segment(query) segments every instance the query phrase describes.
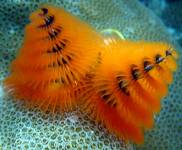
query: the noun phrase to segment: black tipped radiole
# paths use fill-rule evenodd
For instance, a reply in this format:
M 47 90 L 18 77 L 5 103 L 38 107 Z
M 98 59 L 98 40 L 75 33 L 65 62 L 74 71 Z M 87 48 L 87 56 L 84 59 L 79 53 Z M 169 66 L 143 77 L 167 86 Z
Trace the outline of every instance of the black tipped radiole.
M 154 65 L 150 62 L 146 60 L 143 62 L 144 67 L 144 71 L 148 72 L 149 71 L 153 69 Z
M 125 80 L 121 80 L 118 84 L 118 85 L 120 89 L 125 95 L 129 96 L 130 94 L 128 90 L 128 82 Z
M 46 8 L 41 8 L 41 9 L 43 13 L 43 15 L 46 15 L 48 13 L 48 9 Z
M 164 59 L 165 58 L 160 55 L 158 53 L 155 57 L 155 60 L 156 64 L 157 64 L 161 63 Z
M 172 55 L 172 54 L 171 50 L 166 50 L 166 56 L 168 56 Z
M 51 40 L 55 40 L 57 36 L 61 33 L 62 29 L 61 27 L 59 27 L 51 29 L 48 33 L 48 38 Z
M 46 28 L 50 27 L 53 23 L 55 19 L 54 16 L 46 16 L 44 20 L 45 23 L 37 27 L 42 28 Z
M 141 73 L 139 69 L 138 70 L 137 66 L 133 65 L 131 68 L 131 72 L 132 78 L 135 80 L 139 80 L 137 79 L 141 78 Z

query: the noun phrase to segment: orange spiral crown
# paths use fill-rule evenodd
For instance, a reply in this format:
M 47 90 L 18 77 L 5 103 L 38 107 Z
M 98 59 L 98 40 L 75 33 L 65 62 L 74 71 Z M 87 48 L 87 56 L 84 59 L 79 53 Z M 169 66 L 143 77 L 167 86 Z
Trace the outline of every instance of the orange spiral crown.
M 108 44 L 107 49 L 103 55 L 101 63 L 94 73 L 90 74 L 90 78 L 85 81 L 84 91 L 81 97 L 82 106 L 82 110 L 88 114 L 98 123 L 100 123 L 107 127 L 109 130 L 125 140 L 131 140 L 137 143 L 143 143 L 143 135 L 142 130 L 151 128 L 154 122 L 153 117 L 154 113 L 159 112 L 160 108 L 160 101 L 167 93 L 167 86 L 172 80 L 172 72 L 177 69 L 175 60 L 177 55 L 173 49 L 168 45 L 164 43 L 141 42 L 123 41 L 118 41 L 116 40 Z
M 29 104 L 37 105 L 45 110 L 49 109 L 54 112 L 57 106 L 62 110 L 68 110 L 73 108 L 76 104 L 76 94 L 75 90 L 77 86 L 78 82 L 82 80 L 96 62 L 98 54 L 102 47 L 102 40 L 99 34 L 86 24 L 62 9 L 52 6 L 44 5 L 44 6 L 31 14 L 30 18 L 31 22 L 26 27 L 23 45 L 20 49 L 16 59 L 13 62 L 11 68 L 11 74 L 5 81 L 5 85 L 8 89 L 12 89 L 12 93 L 15 97 L 27 100 Z

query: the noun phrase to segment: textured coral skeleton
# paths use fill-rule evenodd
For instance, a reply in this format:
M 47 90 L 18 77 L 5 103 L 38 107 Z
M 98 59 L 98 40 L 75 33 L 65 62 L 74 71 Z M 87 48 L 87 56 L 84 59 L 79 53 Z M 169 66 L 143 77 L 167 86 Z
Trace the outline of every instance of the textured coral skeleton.
M 102 124 L 121 139 L 133 141 L 137 143 L 143 143 L 144 139 L 143 134 L 143 129 L 148 129 L 153 127 L 153 115 L 160 110 L 160 101 L 167 93 L 167 85 L 172 82 L 172 73 L 177 69 L 175 60 L 178 56 L 171 46 L 164 43 L 136 42 L 119 40 L 110 38 L 106 39 L 85 23 L 82 22 L 60 8 L 52 6 L 45 5 L 30 15 L 31 23 L 26 26 L 25 33 L 25 38 L 23 44 L 18 53 L 17 57 L 12 63 L 10 76 L 5 79 L 4 84 L 6 90 L 16 98 L 26 100 L 27 104 L 35 106 L 45 111 L 55 112 L 57 108 L 63 112 L 71 110 L 77 106 L 80 107 L 83 113 L 87 114 L 98 123 Z M 109 45 L 107 40 L 110 41 Z
M 111 136 L 106 134 L 104 129 L 98 129 L 98 127 L 88 122 L 88 118 L 82 117 L 81 116 L 77 124 L 72 125 L 59 116 L 52 122 L 50 117 L 35 110 L 23 108 L 17 101 L 12 101 L 12 98 L 6 97 L 4 95 L 0 102 L 1 112 L 1 122 L 0 126 L 5 130 L 1 130 L 1 147 L 6 149 L 17 148 L 41 148 L 49 149 L 60 148 L 75 149 L 74 143 L 78 144 L 78 149 L 91 147 L 94 149 L 108 149 L 112 148 L 117 149 L 127 149 L 131 148 L 130 145 L 124 145 Z M 166 29 L 159 19 L 148 10 L 135 0 L 130 0 L 112 1 L 108 0 L 100 1 L 95 0 L 91 1 L 78 1 L 56 0 L 49 2 L 65 8 L 65 9 L 93 25 L 93 26 L 99 30 L 103 30 L 107 28 L 114 28 L 119 30 L 123 34 L 126 39 L 142 39 L 171 42 L 173 38 L 167 33 Z M 170 86 L 169 95 L 162 102 L 162 106 L 161 113 L 155 117 L 155 128 L 145 133 L 145 143 L 138 149 L 155 149 L 157 148 L 169 150 L 174 149 L 179 149 L 181 142 L 180 138 L 181 136 L 180 120 L 179 118 L 182 106 L 181 99 L 182 97 L 181 92 L 181 60 L 180 58 L 178 71 L 175 75 L 173 84 Z M 47 0 L 35 1 L 4 1 L 0 7 L 2 11 L 0 12 L 1 16 L 0 36 L 1 44 L 0 59 L 2 63 L 0 67 L 1 76 L 0 77 L 2 80 L 8 74 L 8 65 L 15 56 L 16 51 L 21 45 L 23 34 L 23 27 L 28 21 L 28 17 L 29 13 L 36 9 L 39 4 L 43 2 L 47 2 Z M 90 136 L 92 131 L 94 133 Z M 64 143 L 60 142 L 64 140 Z

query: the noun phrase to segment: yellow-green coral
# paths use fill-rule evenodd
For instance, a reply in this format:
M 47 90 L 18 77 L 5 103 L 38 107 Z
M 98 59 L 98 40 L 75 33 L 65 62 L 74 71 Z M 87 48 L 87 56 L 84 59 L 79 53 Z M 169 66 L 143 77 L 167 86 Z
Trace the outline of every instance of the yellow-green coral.
M 0 7 L 0 35 L 0 62 L 2 62 L 0 66 L 0 79 L 4 78 L 8 72 L 8 65 L 13 58 L 18 48 L 21 44 L 23 35 L 23 28 L 28 21 L 28 17 L 31 12 L 37 8 L 40 3 L 45 2 L 49 2 L 62 7 L 86 21 L 95 27 L 99 31 L 106 29 L 115 29 L 122 33 L 126 39 L 140 40 L 160 40 L 170 42 L 172 42 L 172 39 L 161 22 L 153 13 L 143 6 L 136 0 L 54 0 L 28 0 L 24 1 L 14 0 L 2 0 Z M 43 114 L 35 109 L 35 110 L 26 109 L 22 105 L 20 101 L 13 101 L 9 96 L 0 97 L 0 148 L 5 149 L 66 149 L 72 149 L 76 147 L 75 149 L 88 149 L 89 146 L 92 149 L 133 149 L 128 145 L 122 144 L 111 135 L 106 133 L 105 129 L 99 127 L 77 112 L 69 114 L 63 117 L 59 115 L 53 117 L 48 114 Z M 167 150 L 176 149 L 180 149 L 182 142 L 179 138 L 182 138 L 181 118 L 182 102 L 181 103 L 182 96 L 181 92 L 182 82 L 182 70 L 180 69 L 175 76 L 174 84 L 170 88 L 169 94 L 163 102 L 163 107 L 160 114 L 156 116 L 156 123 L 155 127 L 152 131 L 148 131 L 145 137 L 145 144 L 138 148 L 143 149 L 163 149 Z M 180 59 L 179 64 L 179 69 L 182 68 Z

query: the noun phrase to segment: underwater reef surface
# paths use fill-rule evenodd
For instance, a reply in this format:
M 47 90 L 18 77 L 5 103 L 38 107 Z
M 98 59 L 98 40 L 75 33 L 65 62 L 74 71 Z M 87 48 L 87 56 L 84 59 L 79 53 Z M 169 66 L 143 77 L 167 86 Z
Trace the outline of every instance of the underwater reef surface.
M 0 91 L 0 149 L 55 149 L 138 149 L 155 150 L 153 149 L 166 150 L 179 150 L 182 146 L 182 95 L 181 91 L 182 87 L 182 59 L 179 60 L 178 70 L 175 74 L 173 83 L 170 87 L 168 96 L 162 101 L 162 110 L 155 118 L 156 121 L 154 129 L 146 132 L 145 137 L 145 142 L 142 146 L 137 146 L 121 142 L 111 135 L 107 133 L 106 129 L 97 126 L 86 117 L 79 113 L 79 111 L 69 113 L 64 116 L 56 115 L 54 117 L 49 114 L 42 113 L 35 109 L 28 109 L 22 106 L 21 101 L 12 100 L 12 98 L 4 94 L 1 86 Z M 126 39 L 139 40 L 143 40 L 164 41 L 175 44 L 178 50 L 180 51 L 180 47 L 178 45 L 167 31 L 167 29 L 159 18 L 154 15 L 148 8 L 146 8 L 136 0 L 53 0 L 28 0 L 24 1 L 20 0 L 1 0 L 0 11 L 0 81 L 8 74 L 8 66 L 15 55 L 22 42 L 24 29 L 25 26 L 28 21 L 28 17 L 31 12 L 37 8 L 39 4 L 46 2 L 62 7 L 94 26 L 99 31 L 109 28 L 116 29 L 122 33 Z
M 158 16 L 159 16 L 168 28 L 168 30 L 172 35 L 175 40 L 182 46 L 182 12 L 181 7 L 182 9 L 182 1 L 180 0 L 145 0 L 140 0 L 141 2 L 149 8 Z

